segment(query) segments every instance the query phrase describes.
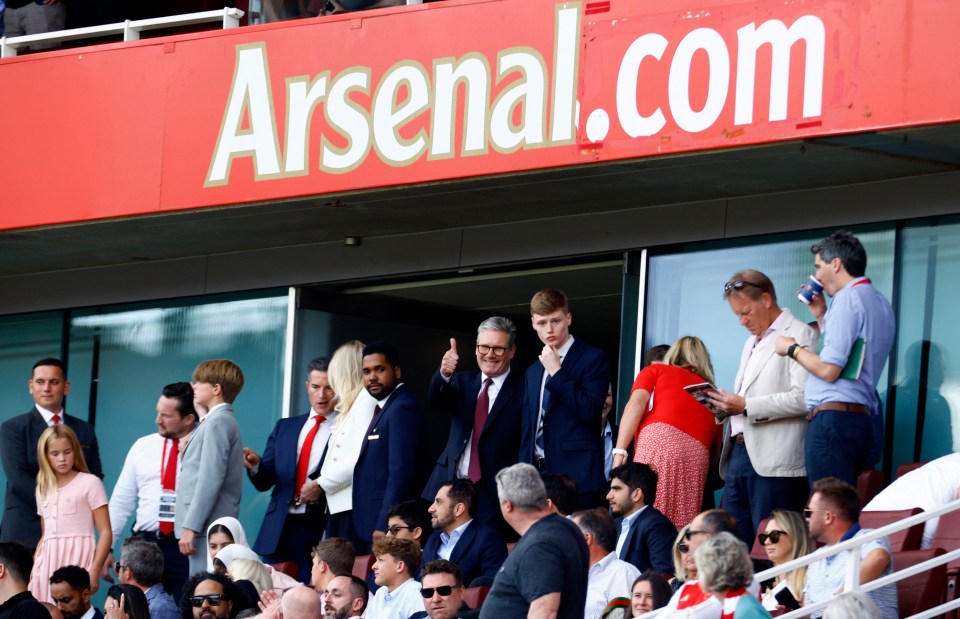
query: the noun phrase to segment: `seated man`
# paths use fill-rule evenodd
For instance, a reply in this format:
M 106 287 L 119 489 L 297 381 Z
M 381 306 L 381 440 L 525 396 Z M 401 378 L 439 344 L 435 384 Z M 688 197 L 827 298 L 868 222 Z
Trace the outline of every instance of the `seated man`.
M 320 596 L 320 601 L 323 605 L 325 593 L 331 581 L 337 576 L 349 576 L 352 572 L 355 561 L 355 550 L 351 542 L 345 538 L 335 537 L 330 537 L 318 543 L 312 552 L 312 564 L 310 585 Z
M 369 592 L 365 582 L 356 576 L 349 575 L 347 576 L 337 576 L 329 582 L 325 591 L 325 601 L 323 605 L 325 619 L 351 619 L 363 617 L 368 602 Z
M 656 496 L 658 476 L 647 464 L 629 462 L 611 470 L 610 490 L 607 496 L 613 516 L 617 517 L 618 535 L 616 550 L 619 558 L 631 563 L 641 571 L 653 568 L 657 573 L 668 574 L 674 571 L 672 556 L 673 544 L 677 534 L 676 528 L 663 514 L 653 507 Z
M 822 553 L 838 543 L 864 535 L 871 529 L 861 529 L 859 524 L 860 502 L 855 488 L 839 479 L 827 477 L 813 483 L 813 493 L 808 508 L 804 510 L 813 539 L 826 545 L 815 552 Z M 843 552 L 822 559 L 809 565 L 803 603 L 808 605 L 827 600 L 843 591 L 847 558 L 847 553 Z M 861 545 L 860 582 L 864 584 L 892 573 L 893 567 L 889 542 L 886 537 Z M 883 619 L 896 619 L 898 615 L 897 584 L 891 584 L 867 593 L 879 608 Z M 810 616 L 816 618 L 822 616 L 822 611 L 817 611 Z
M 301 585 L 290 588 L 283 593 L 281 603 L 281 611 L 283 619 L 317 619 L 320 615 L 322 608 L 320 603 L 320 599 L 315 590 L 306 586 Z
M 124 541 L 121 551 L 121 557 L 117 574 L 121 583 L 133 585 L 143 591 L 147 600 L 151 619 L 179 619 L 179 608 L 170 595 L 164 591 L 161 581 L 164 569 L 164 555 L 160 547 L 156 544 L 137 537 L 131 537 Z
M 424 549 L 424 561 L 428 562 L 437 559 L 449 560 L 458 566 L 466 583 L 470 584 L 481 577 L 489 587 L 507 556 L 506 544 L 497 530 L 476 520 L 477 495 L 470 479 L 458 479 L 440 486 L 434 502 L 429 509 L 432 528 L 440 533 L 431 538 Z
M 617 536 L 616 526 L 612 517 L 605 509 L 596 508 L 591 510 L 580 511 L 573 514 L 573 521 L 582 530 L 589 552 L 591 565 L 588 574 L 587 598 L 584 614 L 585 619 L 593 619 L 600 616 L 607 604 L 615 598 L 630 598 L 632 594 L 632 585 L 641 572 L 636 567 L 625 561 L 618 559 L 615 551 Z
M 33 565 L 33 560 L 30 551 L 20 544 L 15 542 L 0 542 L 0 616 L 22 619 L 48 619 L 50 614 L 44 606 L 34 598 L 27 588 L 27 584 Z
M 234 582 L 227 575 L 208 572 L 198 572 L 189 578 L 183 589 L 183 596 L 181 600 L 181 619 L 230 619 L 236 615 L 233 611 L 234 606 L 239 604 L 241 594 Z
M 89 571 L 80 567 L 71 565 L 56 569 L 50 577 L 50 594 L 65 619 L 103 619 L 103 614 L 97 609 L 91 606 L 90 598 L 92 594 Z
M 422 587 L 421 592 L 426 608 L 427 616 L 431 619 L 455 619 L 461 611 L 469 611 L 469 607 L 463 602 L 463 581 L 460 570 L 455 564 L 449 561 L 440 559 L 428 562 L 424 565 L 421 576 L 422 580 Z
M 415 614 L 425 612 L 425 607 L 420 592 L 420 584 L 413 577 L 419 568 L 422 560 L 422 552 L 417 544 L 409 540 L 389 538 L 383 538 L 374 543 L 374 552 L 376 559 L 373 568 L 376 583 L 380 586 L 368 607 L 367 616 L 378 619 L 408 619 Z
M 387 514 L 388 520 L 388 525 L 385 533 L 387 537 L 395 537 L 399 539 L 408 539 L 417 542 L 421 549 L 425 547 L 433 531 L 431 515 L 428 511 L 428 504 L 420 498 L 401 502 L 391 507 Z
M 568 476 L 556 473 L 547 473 L 541 475 L 552 511 L 564 517 L 570 517 L 577 509 L 580 497 L 576 481 Z

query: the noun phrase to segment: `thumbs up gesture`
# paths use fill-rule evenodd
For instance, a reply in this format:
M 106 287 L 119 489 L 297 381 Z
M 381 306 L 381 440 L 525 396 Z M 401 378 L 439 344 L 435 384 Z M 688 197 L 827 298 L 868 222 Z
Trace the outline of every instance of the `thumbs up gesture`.
M 447 379 L 451 378 L 455 371 L 459 360 L 459 357 L 457 351 L 457 344 L 455 338 L 450 338 L 450 349 L 445 352 L 441 361 L 440 370 L 441 374 Z

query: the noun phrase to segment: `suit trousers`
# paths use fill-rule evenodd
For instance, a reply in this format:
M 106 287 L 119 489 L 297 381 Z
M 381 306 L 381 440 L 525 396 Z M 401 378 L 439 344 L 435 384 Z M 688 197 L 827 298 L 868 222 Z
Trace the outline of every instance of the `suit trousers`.
M 735 516 L 738 528 L 738 536 L 749 548 L 753 547 L 754 539 L 761 521 L 769 516 L 774 508 L 802 512 L 808 497 L 808 485 L 805 477 L 761 477 L 753 468 L 745 444 L 734 444 L 729 458 L 721 506 Z
M 198 572 L 207 571 L 207 560 L 209 556 L 209 549 L 207 543 L 207 537 L 198 533 L 194 538 L 194 545 L 195 553 L 188 557 L 189 563 L 189 570 L 190 576 Z

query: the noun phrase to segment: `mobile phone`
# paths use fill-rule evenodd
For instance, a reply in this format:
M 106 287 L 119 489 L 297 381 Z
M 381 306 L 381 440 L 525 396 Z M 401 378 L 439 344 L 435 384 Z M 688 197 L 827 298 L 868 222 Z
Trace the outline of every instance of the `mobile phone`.
M 774 596 L 778 603 L 790 610 L 795 610 L 801 608 L 801 606 L 792 593 L 786 586 L 781 591 L 777 592 Z

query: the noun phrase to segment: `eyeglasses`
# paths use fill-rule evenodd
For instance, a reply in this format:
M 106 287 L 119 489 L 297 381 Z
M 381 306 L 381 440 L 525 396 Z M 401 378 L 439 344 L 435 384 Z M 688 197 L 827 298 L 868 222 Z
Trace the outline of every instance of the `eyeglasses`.
M 441 586 L 433 588 L 421 588 L 421 594 L 423 598 L 428 599 L 433 597 L 434 593 L 438 594 L 442 597 L 446 597 L 450 595 L 455 587 L 453 586 Z
M 803 511 L 803 514 L 805 518 L 810 518 L 814 512 L 826 512 L 830 510 L 805 508 Z
M 126 567 L 120 561 L 116 561 L 113 566 L 114 570 L 115 573 L 119 574 L 120 571 Z
M 413 527 L 397 525 L 393 525 L 386 529 L 386 534 L 393 535 L 391 536 L 396 536 L 399 531 L 405 529 L 410 531 Z
M 476 347 L 477 352 L 481 354 L 481 355 L 485 355 L 491 352 L 496 356 L 503 356 L 510 349 L 509 347 L 493 346 L 484 345 L 478 344 Z
M 681 542 L 676 545 L 677 550 L 681 553 L 688 553 L 690 549 L 688 544 L 685 542 Z
M 196 595 L 189 598 L 192 606 L 197 608 L 202 607 L 204 600 L 208 602 L 210 606 L 219 606 L 224 599 L 224 594 L 208 594 L 206 595 Z
M 700 530 L 695 530 L 689 529 L 684 532 L 684 536 L 687 541 L 692 540 L 693 536 L 699 534 L 708 534 L 711 532 Z
M 762 289 L 762 286 L 745 280 L 734 280 L 724 284 L 724 292 L 729 292 L 732 290 L 738 291 L 742 289 L 747 286 L 751 286 Z
M 760 533 L 757 537 L 761 545 L 766 545 L 768 540 L 773 544 L 779 543 L 781 536 L 790 536 L 787 532 L 779 530 L 774 530 L 767 533 Z

